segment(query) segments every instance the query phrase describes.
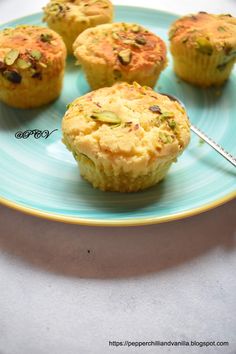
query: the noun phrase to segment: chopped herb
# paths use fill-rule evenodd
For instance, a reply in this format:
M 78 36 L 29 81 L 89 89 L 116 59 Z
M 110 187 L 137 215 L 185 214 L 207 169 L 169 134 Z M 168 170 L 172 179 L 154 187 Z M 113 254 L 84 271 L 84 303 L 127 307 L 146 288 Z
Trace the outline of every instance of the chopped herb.
M 197 39 L 197 43 L 198 45 L 197 50 L 201 52 L 203 54 L 211 55 L 213 52 L 213 48 L 209 40 L 203 37 L 201 37 Z
M 20 84 L 22 80 L 22 79 L 21 75 L 18 72 L 14 71 L 6 70 L 3 72 L 3 76 L 9 81 L 16 84 Z
M 159 106 L 158 105 L 154 105 L 150 107 L 149 106 L 149 110 L 155 113 L 163 114 L 162 113 L 162 112 Z
M 40 35 L 40 39 L 43 43 L 44 42 L 50 43 L 53 38 L 54 37 L 50 34 L 43 33 Z
M 35 59 L 37 61 L 41 59 L 42 55 L 42 53 L 38 50 L 34 50 L 30 51 L 30 53 L 31 57 Z
M 19 50 L 15 49 L 13 49 L 9 51 L 6 55 L 4 59 L 5 60 L 5 64 L 10 66 L 10 65 L 14 64 L 14 63 L 19 56 L 20 53 Z
M 119 124 L 121 123 L 121 119 L 116 115 L 116 113 L 109 111 L 102 111 L 104 112 L 93 113 L 91 116 L 91 118 L 97 120 L 101 122 L 112 124 Z
M 132 53 L 130 49 L 126 49 L 121 51 L 118 53 L 118 58 L 121 63 L 121 64 L 126 65 L 128 65 L 131 61 L 132 57 Z
M 147 42 L 145 38 L 146 37 L 144 37 L 140 35 L 136 37 L 135 40 L 136 43 L 141 45 L 145 45 Z

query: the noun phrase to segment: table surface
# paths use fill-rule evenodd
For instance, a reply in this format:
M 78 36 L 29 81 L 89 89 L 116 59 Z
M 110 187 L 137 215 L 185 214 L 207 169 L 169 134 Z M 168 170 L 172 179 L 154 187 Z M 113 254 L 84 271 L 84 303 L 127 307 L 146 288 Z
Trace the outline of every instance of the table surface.
M 203 214 L 184 220 L 152 226 L 127 228 L 97 228 L 63 224 L 35 218 L 0 206 L 0 354 L 104 354 L 114 352 L 131 353 L 215 353 L 236 354 L 236 252 L 235 247 L 236 225 L 235 217 L 236 202 L 232 201 L 225 205 Z M 121 0 L 114 3 L 151 7 L 181 14 L 203 10 L 215 13 L 231 13 L 236 15 L 236 0 L 199 1 L 183 0 L 181 2 L 145 0 Z M 228 341 L 230 346 L 218 347 L 133 347 L 116 348 L 109 345 L 109 341 L 127 341 Z M 45 4 L 45 0 L 30 1 L 0 0 L 0 21 L 3 22 L 38 11 Z

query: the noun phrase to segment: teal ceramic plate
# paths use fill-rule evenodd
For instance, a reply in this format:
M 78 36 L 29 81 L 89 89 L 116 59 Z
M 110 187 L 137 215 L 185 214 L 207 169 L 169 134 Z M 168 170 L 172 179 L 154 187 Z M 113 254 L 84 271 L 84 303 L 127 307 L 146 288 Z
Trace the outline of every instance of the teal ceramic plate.
M 3 204 L 34 215 L 60 221 L 89 225 L 132 225 L 151 224 L 190 216 L 217 206 L 233 198 L 236 194 L 236 171 L 232 166 L 206 144 L 202 144 L 196 136 L 192 136 L 191 144 L 179 160 L 172 168 L 164 181 L 151 189 L 133 194 L 105 193 L 94 189 L 81 178 L 76 164 L 71 155 L 61 142 L 61 120 L 67 104 L 77 97 L 89 91 L 89 87 L 81 70 L 74 66 L 74 59 L 68 59 L 64 87 L 61 97 L 54 103 L 40 109 L 26 110 L 16 110 L 0 104 L 0 193 Z M 162 74 L 156 89 L 179 97 L 186 104 L 191 121 L 233 154 L 236 153 L 235 135 L 236 127 L 236 71 L 234 71 L 229 81 L 220 91 L 215 89 L 204 90 L 193 87 L 177 79 L 172 70 L 171 58 L 169 58 L 169 66 Z M 137 22 L 145 26 L 167 41 L 167 32 L 170 25 L 177 17 L 171 14 L 149 9 L 132 7 L 118 6 L 116 12 L 116 21 Z M 47 139 L 36 139 L 32 136 L 27 139 L 15 139 L 16 132 L 34 129 L 49 130 L 59 129 Z M 41 25 L 42 14 L 35 14 L 12 22 L 0 27 L 14 26 L 21 24 L 34 24 Z

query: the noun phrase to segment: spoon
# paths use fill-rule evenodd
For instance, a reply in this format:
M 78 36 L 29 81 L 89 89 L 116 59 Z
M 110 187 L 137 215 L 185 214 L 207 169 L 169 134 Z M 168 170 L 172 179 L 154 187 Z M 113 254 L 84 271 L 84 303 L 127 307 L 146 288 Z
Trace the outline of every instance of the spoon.
M 214 149 L 221 155 L 226 159 L 235 167 L 236 167 L 236 158 L 226 151 L 217 143 L 212 139 L 210 138 L 198 128 L 192 124 L 191 125 L 190 127 L 192 131 L 208 144 Z M 182 101 L 181 101 L 176 97 L 172 95 L 164 93 L 160 93 L 170 98 L 173 101 L 177 101 L 186 111 L 186 108 Z

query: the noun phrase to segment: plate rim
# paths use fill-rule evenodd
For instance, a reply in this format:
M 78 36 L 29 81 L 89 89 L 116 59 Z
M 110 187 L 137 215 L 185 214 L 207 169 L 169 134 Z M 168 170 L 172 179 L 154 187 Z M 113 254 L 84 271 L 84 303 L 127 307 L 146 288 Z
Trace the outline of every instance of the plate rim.
M 115 227 L 130 226 L 141 226 L 152 225 L 180 220 L 206 212 L 226 203 L 236 198 L 236 191 L 233 191 L 224 196 L 204 205 L 185 211 L 166 216 L 161 216 L 146 218 L 148 217 L 140 218 L 117 220 L 113 219 L 109 220 L 81 218 L 69 216 L 63 216 L 59 214 L 42 211 L 21 204 L 0 196 L 0 204 L 2 205 L 21 212 L 25 214 L 33 216 L 52 221 L 70 224 L 77 224 L 83 226 L 94 226 L 107 227 L 111 226 Z M 115 7 L 124 8 L 135 8 L 153 12 L 153 11 L 162 13 L 177 18 L 181 16 L 175 13 L 159 10 L 151 7 L 147 7 L 132 5 L 115 5 Z M 41 15 L 43 12 L 36 12 L 17 18 L 16 18 L 4 23 L 0 23 L 0 27 L 10 25 L 14 21 L 27 19 L 28 17 L 33 16 Z

